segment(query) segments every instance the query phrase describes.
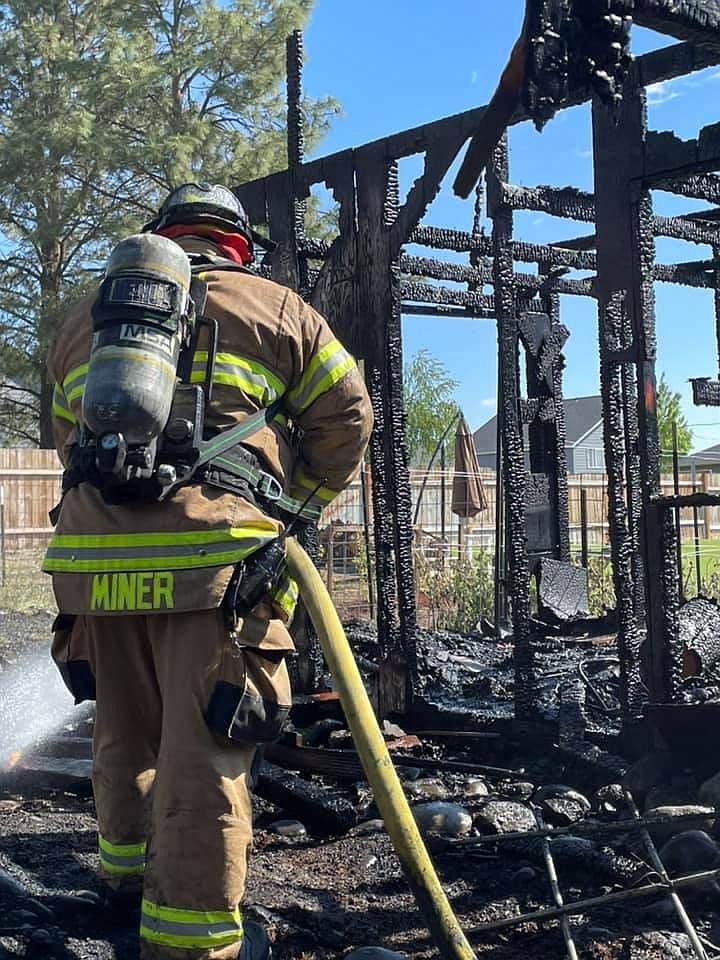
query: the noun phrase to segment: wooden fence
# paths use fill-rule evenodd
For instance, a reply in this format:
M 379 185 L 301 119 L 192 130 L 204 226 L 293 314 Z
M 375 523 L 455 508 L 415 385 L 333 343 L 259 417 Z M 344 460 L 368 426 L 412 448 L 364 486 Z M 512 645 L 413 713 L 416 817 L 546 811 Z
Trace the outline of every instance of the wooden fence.
M 59 499 L 61 467 L 54 451 L 23 448 L 0 449 L 0 500 L 4 522 L 5 549 L 8 553 L 45 545 L 51 532 L 48 512 Z M 416 527 L 430 540 L 445 541 L 451 548 L 461 540 L 468 547 L 493 548 L 495 523 L 495 473 L 490 470 L 481 470 L 488 507 L 465 525 L 451 512 L 453 473 L 412 471 L 413 509 L 417 511 Z M 607 480 L 603 474 L 569 476 L 570 542 L 579 547 L 581 523 L 581 498 L 585 492 L 588 541 L 590 547 L 608 543 L 607 506 Z M 351 485 L 324 513 L 324 526 L 351 527 L 361 534 L 363 527 L 363 510 L 360 480 Z M 706 507 L 697 510 L 697 532 L 700 540 L 720 539 L 720 507 Z M 697 475 L 697 488 L 720 493 L 720 474 L 705 472 Z M 691 509 L 684 509 L 681 516 L 683 540 L 691 540 L 695 535 L 695 515 Z M 681 475 L 680 492 L 689 494 L 692 490 L 689 475 Z M 663 493 L 673 493 L 672 477 L 664 477 L 662 483 Z M 366 482 L 367 501 L 371 501 L 368 475 Z
M 49 510 L 59 501 L 62 468 L 55 451 L 23 448 L 0 448 L 0 516 L 4 530 L 4 549 L 9 553 L 44 546 L 52 530 L 48 516 Z

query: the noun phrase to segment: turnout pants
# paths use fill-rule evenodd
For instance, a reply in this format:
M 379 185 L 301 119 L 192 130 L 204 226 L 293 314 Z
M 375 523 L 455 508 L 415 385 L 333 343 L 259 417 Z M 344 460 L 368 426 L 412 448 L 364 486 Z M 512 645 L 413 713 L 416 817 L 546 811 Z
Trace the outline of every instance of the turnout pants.
M 180 960 L 236 957 L 242 944 L 242 923 L 239 904 L 243 895 L 252 828 L 248 778 L 256 747 L 250 739 L 238 742 L 210 730 L 207 710 L 218 689 L 244 690 L 265 715 L 277 709 L 278 698 L 289 700 L 287 673 L 281 654 L 269 660 L 238 650 L 224 628 L 219 609 L 196 612 L 127 616 L 77 617 L 66 659 L 83 662 L 85 644 L 90 671 L 95 677 L 97 708 L 94 742 L 93 784 L 98 818 L 101 872 L 115 890 L 142 885 L 141 957 Z M 258 681 L 248 693 L 246 661 L 250 659 Z

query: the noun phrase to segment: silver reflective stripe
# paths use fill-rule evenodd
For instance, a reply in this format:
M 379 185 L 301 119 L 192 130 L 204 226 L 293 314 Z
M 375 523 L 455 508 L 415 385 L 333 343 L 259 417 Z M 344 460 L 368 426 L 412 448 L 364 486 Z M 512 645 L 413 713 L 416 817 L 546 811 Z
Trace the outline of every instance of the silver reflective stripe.
M 145 854 L 134 855 L 130 856 L 112 854 L 100 848 L 100 857 L 102 863 L 114 866 L 128 868 L 143 866 L 145 862 Z
M 264 538 L 256 537 L 230 538 L 215 543 L 114 547 L 66 547 L 49 545 L 46 552 L 46 559 L 83 561 L 92 560 L 123 560 L 165 558 L 205 557 L 235 551 L 244 553 L 255 550 L 264 544 L 270 536 Z
M 143 926 L 156 933 L 167 934 L 184 937 L 222 937 L 231 934 L 237 934 L 238 940 L 242 938 L 242 925 L 238 926 L 234 921 L 207 923 L 178 922 L 160 919 L 143 912 L 141 922 Z
M 320 364 L 307 381 L 302 383 L 293 391 L 286 396 L 293 410 L 303 412 L 312 402 L 325 393 L 351 368 L 355 366 L 354 358 L 340 345 L 335 352 Z M 339 371 L 340 367 L 345 367 L 345 371 Z M 335 371 L 341 375 L 334 376 Z M 322 382 L 326 380 L 326 385 Z

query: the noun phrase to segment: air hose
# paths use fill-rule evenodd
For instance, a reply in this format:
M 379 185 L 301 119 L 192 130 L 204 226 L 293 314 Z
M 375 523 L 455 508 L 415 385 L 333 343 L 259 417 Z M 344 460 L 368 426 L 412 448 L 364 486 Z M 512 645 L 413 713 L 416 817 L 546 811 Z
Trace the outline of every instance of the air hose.
M 419 907 L 443 960 L 475 960 L 475 955 L 455 916 L 430 859 L 395 770 L 343 628 L 328 592 L 312 561 L 294 538 L 287 539 L 287 560 L 290 573 L 298 583 L 300 595 L 317 632 L 325 659 L 331 672 L 356 748 L 387 830 Z

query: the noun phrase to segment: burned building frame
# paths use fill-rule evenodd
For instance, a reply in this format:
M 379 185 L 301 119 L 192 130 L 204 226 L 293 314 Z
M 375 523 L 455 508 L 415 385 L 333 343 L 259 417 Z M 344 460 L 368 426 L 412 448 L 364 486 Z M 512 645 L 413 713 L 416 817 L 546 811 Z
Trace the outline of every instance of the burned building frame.
M 569 86 L 564 107 L 592 100 L 594 193 L 546 186 L 524 187 L 512 185 L 506 136 L 500 141 L 486 170 L 487 215 L 493 224 L 491 236 L 480 230 L 479 199 L 469 231 L 419 225 L 460 149 L 478 127 L 485 108 L 478 108 L 319 159 L 304 162 L 301 102 L 302 38 L 296 33 L 288 42 L 288 169 L 235 188 L 256 227 L 264 227 L 277 245 L 264 264 L 272 278 L 295 289 L 327 317 L 338 335 L 362 363 L 375 417 L 371 456 L 377 621 L 386 677 L 385 709 L 402 707 L 404 682 L 414 677 L 416 624 L 411 497 L 404 434 L 401 315 L 484 318 L 497 323 L 502 502 L 505 583 L 514 641 L 516 718 L 533 718 L 536 702 L 530 600 L 530 578 L 541 575 L 544 560 L 568 565 L 570 553 L 562 393 L 562 348 L 568 333 L 559 316 L 561 293 L 596 299 L 611 549 L 616 597 L 623 719 L 632 725 L 647 703 L 670 703 L 679 691 L 682 655 L 678 638 L 677 507 L 720 503 L 720 496 L 708 493 L 668 497 L 660 494 L 655 372 L 656 347 L 653 284 L 657 281 L 713 289 L 720 356 L 720 208 L 670 218 L 653 215 L 652 189 L 718 204 L 720 190 L 720 123 L 702 129 L 693 141 L 647 130 L 645 88 L 720 63 L 720 10 L 715 2 L 674 4 L 645 0 L 632 4 L 635 21 L 683 40 L 638 58 L 629 66 L 621 100 L 610 107 L 589 85 Z M 513 238 L 513 216 L 516 211 L 536 211 L 589 224 L 586 235 L 551 244 L 526 243 Z M 339 233 L 331 243 L 307 234 L 304 204 L 317 184 L 330 190 L 338 206 Z M 669 237 L 711 246 L 714 258 L 666 265 L 655 264 L 654 237 Z M 399 197 L 398 160 L 423 153 L 425 167 L 402 204 Z M 695 403 L 720 405 L 720 379 L 704 378 L 702 368 L 694 385 Z M 428 247 L 428 257 L 406 255 L 404 243 Z M 466 264 L 440 259 L 442 250 L 467 255 Z M 525 469 L 523 426 L 529 429 L 530 470 Z M 564 269 L 593 272 L 583 280 L 563 277 Z M 535 275 L 515 270 L 515 263 L 536 264 Z M 510 123 L 528 121 L 528 114 L 519 106 Z M 527 396 L 522 396 L 521 356 L 525 365 Z

